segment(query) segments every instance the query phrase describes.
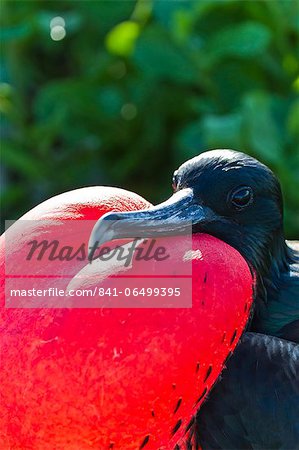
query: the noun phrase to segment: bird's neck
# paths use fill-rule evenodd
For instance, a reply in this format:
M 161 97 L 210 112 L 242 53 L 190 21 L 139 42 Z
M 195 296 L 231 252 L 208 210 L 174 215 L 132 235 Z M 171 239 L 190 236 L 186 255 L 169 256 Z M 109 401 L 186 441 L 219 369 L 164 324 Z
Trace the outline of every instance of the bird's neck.
M 289 246 L 288 246 L 284 236 L 283 231 L 279 231 L 273 240 L 268 252 L 268 259 L 266 268 L 265 273 L 263 276 L 266 288 L 268 288 L 268 294 L 271 298 L 270 292 L 272 288 L 271 286 L 275 287 L 279 290 L 280 286 L 281 278 L 283 274 L 288 272 L 290 265 L 293 261 L 293 256 L 292 251 Z
M 281 294 L 284 287 L 284 282 L 290 270 L 290 266 L 295 260 L 295 256 L 292 250 L 287 244 L 284 237 L 283 231 L 280 229 L 274 237 L 272 242 L 269 246 L 265 255 L 262 266 L 257 269 L 257 289 L 254 315 L 252 324 L 252 328 L 256 331 L 269 334 L 278 334 L 278 330 L 289 321 L 293 320 L 293 315 L 291 311 L 290 320 L 286 316 L 285 306 L 281 300 L 282 296 Z

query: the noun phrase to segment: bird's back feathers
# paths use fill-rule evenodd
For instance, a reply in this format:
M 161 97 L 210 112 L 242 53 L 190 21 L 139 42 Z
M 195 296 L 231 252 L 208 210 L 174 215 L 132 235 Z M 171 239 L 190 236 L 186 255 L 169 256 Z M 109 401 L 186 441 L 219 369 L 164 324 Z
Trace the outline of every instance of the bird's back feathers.
M 233 356 L 227 363 L 227 369 L 223 371 L 222 380 L 216 384 L 208 399 L 197 413 L 197 436 L 201 447 L 205 450 L 244 450 L 294 450 L 299 448 L 299 345 L 274 337 L 253 333 L 245 333 Z
M 266 334 L 276 336 L 299 343 L 299 243 L 295 241 L 287 241 L 290 260 L 288 266 L 288 270 L 280 272 L 276 277 L 270 272 L 271 277 L 268 283 L 267 290 L 267 298 L 263 311 L 256 324 L 253 330 Z M 269 283 L 278 283 L 274 286 L 269 286 Z

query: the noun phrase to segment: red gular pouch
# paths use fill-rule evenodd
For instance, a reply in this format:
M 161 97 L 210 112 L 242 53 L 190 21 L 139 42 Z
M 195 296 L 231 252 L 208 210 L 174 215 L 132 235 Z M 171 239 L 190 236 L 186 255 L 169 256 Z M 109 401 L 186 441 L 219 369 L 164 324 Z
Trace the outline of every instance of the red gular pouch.
M 140 259 L 136 250 L 130 267 L 125 267 L 124 262 L 113 258 L 105 262 L 98 260 L 87 266 L 72 279 L 67 289 L 102 289 L 103 293 L 92 299 L 101 309 L 101 327 L 98 332 L 103 343 L 101 365 L 103 371 L 106 401 L 101 410 L 102 424 L 98 434 L 102 448 L 109 448 L 109 442 L 114 442 L 114 448 L 139 449 L 172 449 L 183 440 L 191 420 L 220 374 L 227 358 L 234 349 L 247 323 L 252 300 L 252 276 L 245 261 L 236 250 L 220 240 L 205 234 L 198 234 L 190 238 L 182 236 L 155 239 L 155 248 L 165 248 L 170 257 L 159 262 L 154 258 L 147 261 Z M 181 296 L 165 296 L 162 287 L 171 292 L 177 285 L 180 289 Z M 152 242 L 139 240 L 141 249 L 147 249 Z M 126 297 L 125 290 L 130 291 Z
M 97 220 L 108 212 L 132 211 L 150 207 L 152 205 L 137 194 L 119 188 L 99 186 L 78 189 L 55 196 L 38 205 L 24 215 L 10 226 L 4 235 L 0 236 L 0 266 L 1 280 L 0 288 L 2 293 L 1 298 L 4 302 L 4 280 L 6 280 L 6 289 L 8 293 L 5 298 L 6 306 L 13 307 L 43 307 L 64 307 L 62 298 L 53 296 L 47 298 L 43 297 L 35 298 L 35 306 L 31 298 L 10 298 L 9 292 L 11 288 L 19 289 L 32 288 L 44 290 L 48 288 L 66 289 L 70 279 L 88 263 L 89 248 L 88 243 L 90 234 Z M 65 307 L 69 305 L 65 298 Z
M 135 252 L 129 266 L 114 258 L 105 262 L 100 260 L 87 264 L 80 261 L 74 273 L 64 280 L 67 292 L 87 289 L 130 288 L 131 296 L 120 295 L 112 299 L 111 295 L 93 297 L 91 301 L 104 302 L 90 305 L 88 296 L 75 297 L 70 308 L 6 308 L 2 297 L 1 364 L 0 380 L 2 388 L 0 428 L 0 448 L 59 449 L 153 449 L 173 449 L 184 437 L 190 421 L 218 377 L 229 355 L 234 349 L 248 319 L 252 300 L 253 284 L 251 273 L 245 261 L 236 250 L 214 237 L 199 233 L 186 243 L 186 236 L 156 239 L 156 244 L 169 250 L 172 258 L 159 261 L 155 257 L 147 261 L 138 259 Z M 168 287 L 174 288 L 178 282 L 182 291 L 186 286 L 185 296 L 169 297 L 166 302 L 161 288 Z M 157 296 L 133 295 L 133 289 L 147 287 L 150 282 L 152 290 L 158 286 L 160 290 Z M 100 196 L 95 203 L 99 211 L 101 203 Z M 134 206 L 144 208 L 144 199 Z

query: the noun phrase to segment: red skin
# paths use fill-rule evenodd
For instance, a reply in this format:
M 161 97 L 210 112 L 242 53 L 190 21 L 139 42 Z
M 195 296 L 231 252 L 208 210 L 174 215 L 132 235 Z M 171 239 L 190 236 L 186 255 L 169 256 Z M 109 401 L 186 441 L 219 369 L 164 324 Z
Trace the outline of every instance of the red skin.
M 64 450 L 107 449 L 136 450 L 144 443 L 144 450 L 171 449 L 183 438 L 185 428 L 194 413 L 219 375 L 228 354 L 235 346 L 246 324 L 252 300 L 252 278 L 247 264 L 237 251 L 221 241 L 208 235 L 199 235 L 193 238 L 193 250 L 201 250 L 200 260 L 194 256 L 192 263 L 193 273 L 192 286 L 193 308 L 159 309 L 107 309 L 5 309 L 3 286 L 1 296 L 1 360 L 0 449 Z M 24 219 L 58 218 L 64 220 L 97 219 L 108 210 L 123 211 L 150 207 L 149 203 L 135 194 L 120 189 L 92 187 L 78 190 L 55 197 L 38 206 L 25 215 Z M 165 238 L 160 242 L 176 245 L 179 249 L 184 238 Z M 35 226 L 31 228 L 32 237 L 38 238 L 44 229 Z M 127 270 L 127 274 L 135 274 L 140 268 L 135 261 L 132 267 Z M 23 249 L 24 241 L 16 231 L 16 245 Z M 3 272 L 4 242 L 2 237 L 0 259 Z M 91 230 L 85 226 L 83 240 L 87 241 Z M 90 286 L 102 279 L 100 275 L 90 280 Z M 180 419 L 182 424 L 172 437 L 172 432 Z M 76 274 L 84 265 L 81 261 L 75 268 Z M 31 230 L 26 230 L 26 239 Z

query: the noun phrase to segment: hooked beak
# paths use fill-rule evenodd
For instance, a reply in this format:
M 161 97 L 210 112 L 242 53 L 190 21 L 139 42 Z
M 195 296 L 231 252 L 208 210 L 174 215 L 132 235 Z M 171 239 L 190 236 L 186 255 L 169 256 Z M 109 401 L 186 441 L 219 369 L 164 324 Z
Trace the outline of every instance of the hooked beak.
M 93 229 L 89 241 L 89 261 L 92 260 L 95 250 L 104 243 L 115 239 L 132 238 L 144 238 L 174 235 L 192 233 L 192 226 L 208 222 L 212 211 L 208 208 L 194 202 L 193 190 L 189 188 L 185 188 L 175 193 L 166 201 L 147 210 L 143 210 L 126 212 L 113 212 L 105 214 L 98 220 Z

